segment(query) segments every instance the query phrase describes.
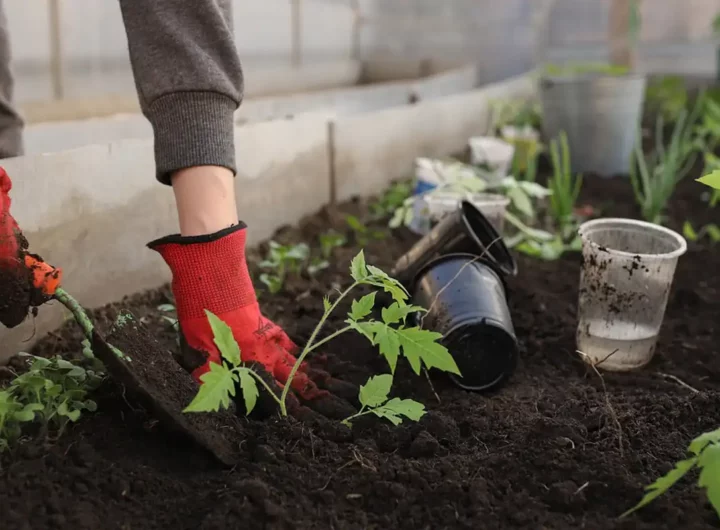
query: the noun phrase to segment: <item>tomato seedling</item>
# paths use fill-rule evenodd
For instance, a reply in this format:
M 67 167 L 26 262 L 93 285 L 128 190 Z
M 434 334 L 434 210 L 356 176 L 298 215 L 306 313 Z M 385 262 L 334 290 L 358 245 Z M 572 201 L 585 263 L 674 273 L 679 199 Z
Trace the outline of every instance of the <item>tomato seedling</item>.
M 342 334 L 351 331 L 358 332 L 379 347 L 380 352 L 387 360 L 393 373 L 401 355 L 407 359 L 415 373 L 419 374 L 422 366 L 438 369 L 460 375 L 459 370 L 449 351 L 438 341 L 443 337 L 438 333 L 422 329 L 416 326 L 408 327 L 405 321 L 408 315 L 423 310 L 407 304 L 408 294 L 403 286 L 380 269 L 366 264 L 363 250 L 352 261 L 349 272 L 354 282 L 331 301 L 328 296 L 323 299 L 324 312 L 290 372 L 279 398 L 256 373 L 242 363 L 240 350 L 228 326 L 217 317 L 207 312 L 215 340 L 223 359 L 223 364 L 211 363 L 211 371 L 201 376 L 202 385 L 197 395 L 184 411 L 189 412 L 209 412 L 228 407 L 231 397 L 235 395 L 235 383 L 239 384 L 249 414 L 254 406 L 258 395 L 256 380 L 260 382 L 278 404 L 282 415 L 287 416 L 286 402 L 293 378 L 308 354 Z M 377 290 L 353 302 L 344 327 L 318 341 L 318 336 L 328 318 L 348 294 L 359 286 L 368 286 L 382 289 L 392 297 L 394 302 L 391 306 L 382 310 L 382 322 L 371 319 Z
M 390 373 L 369 377 L 365 385 L 361 385 L 358 398 L 361 404 L 360 411 L 341 422 L 350 427 L 352 420 L 365 415 L 372 414 L 386 419 L 395 425 L 401 424 L 404 417 L 413 421 L 419 421 L 425 413 L 424 405 L 410 399 L 388 398 L 393 382 L 393 377 Z

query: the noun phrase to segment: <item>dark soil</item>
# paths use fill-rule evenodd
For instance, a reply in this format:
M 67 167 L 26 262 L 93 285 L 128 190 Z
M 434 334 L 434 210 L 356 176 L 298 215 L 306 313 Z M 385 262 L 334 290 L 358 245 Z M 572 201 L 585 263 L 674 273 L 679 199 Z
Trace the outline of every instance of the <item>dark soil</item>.
M 241 420 L 238 437 L 239 463 L 230 469 L 207 457 L 206 452 L 164 428 L 152 414 L 126 399 L 123 387 L 108 381 L 98 393 L 99 412 L 83 419 L 54 444 L 27 443 L 1 460 L 0 499 L 2 528 L 133 529 L 483 529 L 718 529 L 720 523 L 692 478 L 625 521 L 616 517 L 640 498 L 643 488 L 678 460 L 693 437 L 720 424 L 720 251 L 695 245 L 680 260 L 655 359 L 647 368 L 632 374 L 604 374 L 604 382 L 574 354 L 580 257 L 571 254 L 556 262 L 542 262 L 519 256 L 519 275 L 510 282 L 512 316 L 521 347 L 516 372 L 504 388 L 486 396 L 462 391 L 440 374 L 433 374 L 433 387 L 402 364 L 396 376 L 394 394 L 423 401 L 430 411 L 419 424 L 362 423 L 349 430 L 335 421 Z M 313 280 L 291 280 L 285 293 L 260 297 L 265 311 L 298 342 L 306 341 L 322 310 L 321 296 L 347 281 L 347 268 L 356 248 L 337 249 L 332 267 Z M 346 334 L 329 345 L 324 369 L 352 383 L 362 384 L 370 374 L 388 371 L 386 363 L 363 339 Z M 585 199 L 615 215 L 636 216 L 628 181 L 587 179 L 584 192 Z M 147 324 L 165 349 L 175 348 L 174 333 L 155 308 L 169 300 L 168 288 L 138 296 L 121 304 Z M 700 186 L 690 180 L 681 187 L 669 212 L 677 229 L 687 217 L 697 224 L 711 221 L 712 213 L 699 201 Z M 400 230 L 390 240 L 374 241 L 365 249 L 368 262 L 387 269 L 414 239 Z M 283 230 L 277 238 L 311 241 L 330 226 L 343 227 L 337 213 L 325 211 L 305 221 L 299 230 Z M 80 350 L 78 332 L 71 327 L 45 340 L 37 352 L 72 354 Z M 116 307 L 95 312 L 101 328 L 113 320 Z M 342 324 L 343 313 L 338 313 L 326 331 Z M 348 204 L 343 211 L 362 212 L 361 204 Z

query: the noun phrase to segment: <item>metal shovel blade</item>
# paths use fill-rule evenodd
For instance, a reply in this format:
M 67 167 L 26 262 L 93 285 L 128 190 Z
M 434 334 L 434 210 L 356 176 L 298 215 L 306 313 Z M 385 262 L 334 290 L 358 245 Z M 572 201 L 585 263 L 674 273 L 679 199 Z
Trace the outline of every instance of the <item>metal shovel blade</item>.
M 240 443 L 244 438 L 242 425 L 238 417 L 231 410 L 209 413 L 183 413 L 183 409 L 189 404 L 198 392 L 199 385 L 175 360 L 169 351 L 161 347 L 143 324 L 126 312 L 117 321 L 106 340 L 94 329 L 91 342 L 94 355 L 104 363 L 108 372 L 117 382 L 125 387 L 128 397 L 144 407 L 166 427 L 172 431 L 185 436 L 214 455 L 222 464 L 232 466 L 237 462 L 240 452 Z

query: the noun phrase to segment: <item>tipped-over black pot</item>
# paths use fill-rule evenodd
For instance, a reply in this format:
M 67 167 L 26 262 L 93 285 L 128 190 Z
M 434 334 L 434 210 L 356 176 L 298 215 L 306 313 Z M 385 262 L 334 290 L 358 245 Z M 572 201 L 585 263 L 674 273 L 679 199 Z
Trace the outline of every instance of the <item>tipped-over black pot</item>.
M 447 215 L 426 235 L 421 239 L 404 255 L 396 263 L 391 274 L 408 288 L 420 270 L 434 258 L 448 254 L 463 253 L 481 256 L 493 264 L 502 275 L 513 276 L 517 274 L 517 265 L 499 233 L 481 212 L 470 202 L 462 201 L 456 211 Z
M 412 285 L 413 303 L 428 310 L 419 317 L 422 327 L 443 334 L 441 343 L 450 351 L 463 377 L 450 376 L 460 388 L 476 391 L 495 389 L 507 381 L 515 369 L 518 350 L 517 342 L 507 302 L 507 291 L 503 276 L 494 263 L 470 254 L 452 254 L 436 258 L 419 271 Z

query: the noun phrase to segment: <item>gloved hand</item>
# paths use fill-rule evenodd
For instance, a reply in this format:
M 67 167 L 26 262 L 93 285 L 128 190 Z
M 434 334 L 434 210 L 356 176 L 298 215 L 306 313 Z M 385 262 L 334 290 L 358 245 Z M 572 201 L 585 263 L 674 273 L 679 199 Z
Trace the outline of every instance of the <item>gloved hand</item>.
M 28 243 L 10 212 L 11 201 L 9 195 L 13 184 L 4 169 L 0 167 L 0 323 L 8 327 L 14 327 L 20 324 L 27 316 L 31 308 L 40 305 L 50 299 L 59 285 L 61 278 L 61 270 L 48 265 L 38 256 L 28 253 Z
M 297 347 L 281 328 L 261 314 L 247 266 L 245 254 L 246 225 L 240 224 L 206 236 L 184 237 L 174 234 L 147 244 L 162 256 L 172 271 L 172 285 L 181 335 L 181 355 L 178 361 L 197 380 L 208 371 L 210 362 L 221 363 L 221 355 L 215 343 L 205 310 L 212 312 L 230 327 L 237 342 L 244 362 L 260 364 L 280 385 L 286 383 L 289 374 L 296 361 Z M 326 391 L 319 388 L 315 381 L 330 379 L 328 374 L 309 370 L 306 364 L 296 374 L 292 381 L 293 390 L 305 401 L 312 401 L 329 395 Z

